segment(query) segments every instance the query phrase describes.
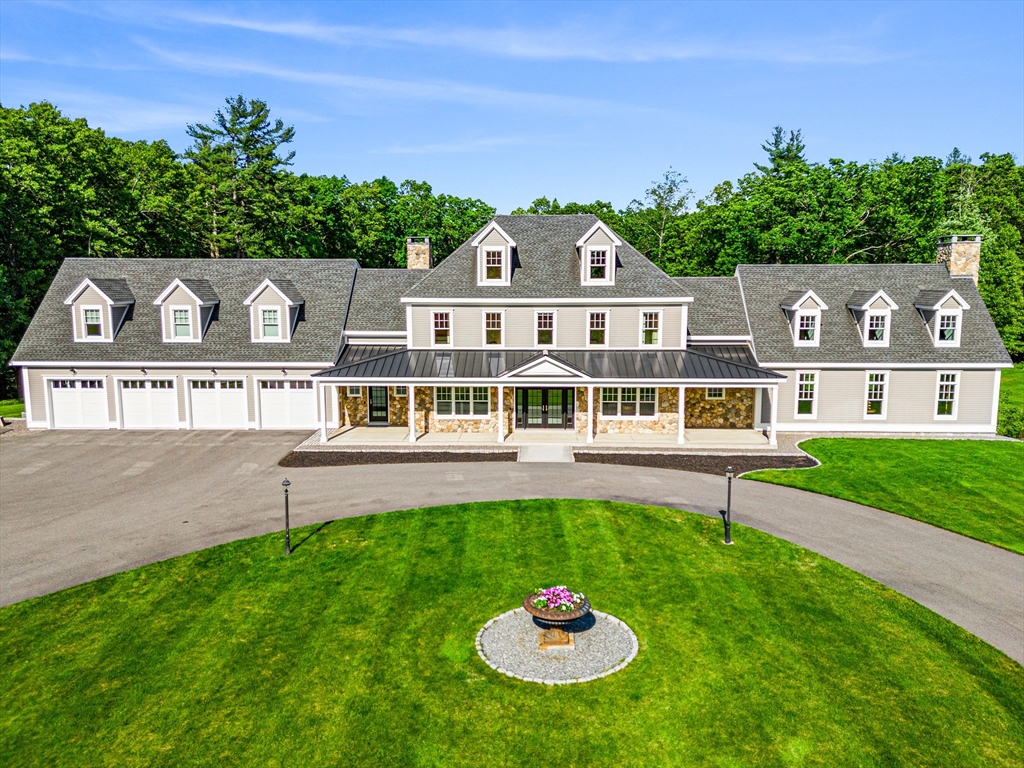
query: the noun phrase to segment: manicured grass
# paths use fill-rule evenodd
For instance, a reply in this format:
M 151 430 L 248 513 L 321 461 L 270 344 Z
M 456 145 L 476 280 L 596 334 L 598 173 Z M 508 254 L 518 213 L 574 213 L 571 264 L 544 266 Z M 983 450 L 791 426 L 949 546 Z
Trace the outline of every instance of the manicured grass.
M 1020 765 L 1024 760 L 1024 667 L 920 605 L 831 561 L 752 529 L 735 527 L 736 547 L 721 546 L 721 522 L 676 510 L 592 501 L 541 500 L 442 507 L 343 520 L 295 535 L 302 543 L 290 558 L 283 557 L 281 535 L 245 540 L 156 564 L 0 610 L 0 765 L 368 765 L 761 766 Z M 561 582 L 586 592 L 595 606 L 625 620 L 640 638 L 640 654 L 628 668 L 599 682 L 550 688 L 506 678 L 489 669 L 475 654 L 474 635 L 488 619 L 519 604 L 530 587 Z
M 0 401 L 0 416 L 8 418 L 21 418 L 24 410 L 24 405 L 22 400 L 6 400 Z
M 1011 369 L 1005 369 L 1001 372 L 1000 389 L 1000 405 L 1020 408 L 1024 408 L 1024 364 L 1018 363 Z
M 803 441 L 799 447 L 822 462 L 822 466 L 808 469 L 758 471 L 744 475 L 744 479 L 753 479 L 807 490 L 853 501 L 912 518 L 1020 553 L 1024 554 L 1024 444 L 999 441 L 847 439 L 822 439 Z

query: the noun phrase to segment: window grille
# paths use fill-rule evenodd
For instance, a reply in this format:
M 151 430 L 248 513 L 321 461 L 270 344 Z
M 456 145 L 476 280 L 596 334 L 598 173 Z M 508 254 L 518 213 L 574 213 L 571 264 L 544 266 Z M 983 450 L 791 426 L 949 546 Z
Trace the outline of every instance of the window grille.
M 280 333 L 279 320 L 279 314 L 277 309 L 264 309 L 262 312 L 262 318 L 263 334 L 264 338 L 274 338 L 279 337 Z
M 485 252 L 485 267 L 487 280 L 502 280 L 503 264 L 503 251 L 499 250 L 489 250 Z
M 173 314 L 174 334 L 175 338 L 190 338 L 192 334 L 190 319 L 190 313 L 188 309 L 176 309 L 171 313 Z
M 813 415 L 814 411 L 815 388 L 816 384 L 816 375 L 813 373 L 801 373 L 798 375 L 797 404 L 797 413 L 801 415 Z
M 660 313 L 656 312 L 643 312 L 642 337 L 642 343 L 645 345 L 657 345 L 659 336 Z
M 957 378 L 957 374 L 953 373 L 943 373 L 939 375 L 939 387 L 938 392 L 937 415 L 944 416 L 953 416 L 956 396 Z
M 554 313 L 550 312 L 542 312 L 537 314 L 537 345 L 552 345 L 554 342 Z
M 887 318 L 885 314 L 872 314 L 868 316 L 868 327 L 867 340 L 873 342 L 884 342 L 886 334 Z
M 810 314 L 802 314 L 799 316 L 798 329 L 798 340 L 806 342 L 813 342 L 816 337 L 816 331 L 817 319 L 816 315 Z
M 596 346 L 603 346 L 606 342 L 607 317 L 605 312 L 592 312 L 589 316 L 589 332 L 590 344 Z
M 939 342 L 955 342 L 956 340 L 958 315 L 954 314 L 941 314 L 939 320 Z
M 487 312 L 485 315 L 485 332 L 486 338 L 485 340 L 487 345 L 501 345 L 502 341 L 502 316 L 500 312 Z
M 594 250 L 589 252 L 590 264 L 590 280 L 605 280 L 607 277 L 607 268 L 608 254 L 607 250 Z
M 90 338 L 97 337 L 102 337 L 101 312 L 97 309 L 85 309 L 83 312 L 86 336 Z
M 883 415 L 884 409 L 886 382 L 886 373 L 868 373 L 868 384 L 866 414 L 870 416 L 879 416 Z
M 444 346 L 451 344 L 451 328 L 450 313 L 446 312 L 436 312 L 433 316 L 434 345 Z

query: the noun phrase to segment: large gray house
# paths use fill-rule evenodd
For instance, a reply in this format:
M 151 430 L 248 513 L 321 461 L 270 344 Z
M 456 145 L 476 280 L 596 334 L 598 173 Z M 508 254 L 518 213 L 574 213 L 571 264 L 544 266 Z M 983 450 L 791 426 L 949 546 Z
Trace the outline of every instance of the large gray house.
M 732 277 L 671 278 L 591 214 L 570 216 L 498 216 L 435 267 L 427 239 L 408 239 L 408 269 L 362 269 L 355 260 L 165 260 L 68 258 L 63 264 L 10 363 L 20 368 L 29 428 L 162 429 L 316 429 L 324 442 L 338 432 L 380 425 L 404 428 L 402 440 L 470 433 L 498 443 L 539 430 L 560 430 L 587 444 L 620 435 L 653 436 L 683 444 L 708 429 L 745 430 L 771 446 L 779 432 L 993 433 L 996 425 L 1000 370 L 1012 364 L 976 287 L 981 239 L 971 235 L 942 239 L 936 264 L 879 265 L 739 266 Z

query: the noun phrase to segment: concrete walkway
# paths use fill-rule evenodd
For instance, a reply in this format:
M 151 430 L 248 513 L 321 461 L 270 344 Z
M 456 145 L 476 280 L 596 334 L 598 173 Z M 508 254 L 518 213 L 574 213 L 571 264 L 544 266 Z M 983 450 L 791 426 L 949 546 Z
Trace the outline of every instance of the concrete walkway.
M 8 604 L 150 562 L 282 528 L 281 481 L 286 473 L 291 481 L 293 525 L 405 508 L 510 498 L 596 498 L 670 506 L 715 516 L 725 497 L 724 478 L 666 470 L 590 464 L 503 463 L 416 464 L 284 470 L 275 465 L 306 433 L 232 432 L 50 432 L 3 438 L 0 444 L 0 604 Z M 859 505 L 783 487 L 738 480 L 734 487 L 734 521 L 770 533 L 822 554 L 895 589 L 949 619 L 1024 663 L 1024 557 L 921 523 Z

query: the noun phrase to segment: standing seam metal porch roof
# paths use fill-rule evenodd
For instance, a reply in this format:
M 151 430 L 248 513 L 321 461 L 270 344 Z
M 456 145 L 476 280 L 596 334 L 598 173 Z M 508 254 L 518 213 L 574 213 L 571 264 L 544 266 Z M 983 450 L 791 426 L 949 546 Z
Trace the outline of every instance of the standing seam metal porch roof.
M 398 350 L 336 366 L 313 375 L 326 378 L 369 378 L 403 380 L 446 378 L 461 379 L 492 379 L 545 357 L 583 372 L 587 377 L 601 379 L 743 379 L 774 382 L 785 377 L 769 370 L 724 359 L 693 350 L 663 351 L 656 352 L 568 350 L 544 353 L 534 349 L 493 351 L 487 350 L 432 350 Z

